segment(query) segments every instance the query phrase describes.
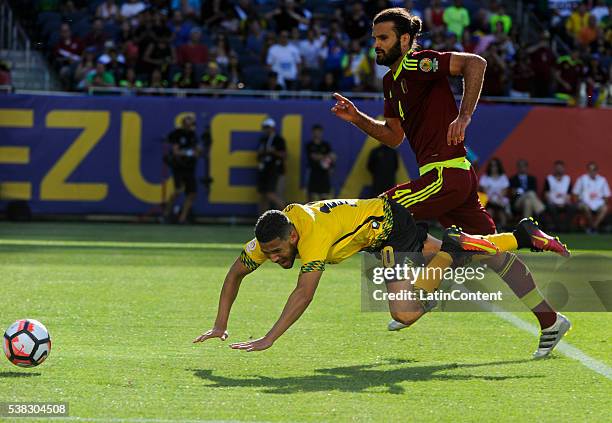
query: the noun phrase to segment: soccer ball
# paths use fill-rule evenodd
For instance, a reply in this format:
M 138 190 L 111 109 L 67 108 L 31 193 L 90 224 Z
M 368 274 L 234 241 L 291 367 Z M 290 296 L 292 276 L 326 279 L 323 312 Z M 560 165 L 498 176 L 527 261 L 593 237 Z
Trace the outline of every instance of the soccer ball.
M 51 347 L 51 341 L 49 332 L 44 325 L 36 320 L 30 319 L 23 319 L 17 321 L 8 328 L 4 334 L 4 341 L 3 343 L 4 351 L 8 359 L 14 364 L 21 367 L 33 367 L 39 365 L 48 357 Z

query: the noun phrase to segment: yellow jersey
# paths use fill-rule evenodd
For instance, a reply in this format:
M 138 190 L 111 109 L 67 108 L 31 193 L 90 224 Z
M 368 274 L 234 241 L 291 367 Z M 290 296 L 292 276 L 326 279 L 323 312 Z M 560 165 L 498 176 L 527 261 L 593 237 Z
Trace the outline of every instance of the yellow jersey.
M 319 201 L 306 204 L 290 204 L 283 211 L 295 228 L 299 236 L 297 247 L 299 257 L 302 263 L 301 272 L 323 271 L 326 264 L 336 264 L 364 249 L 376 249 L 388 238 L 393 226 L 393 219 L 390 206 L 386 198 L 380 197 L 369 199 L 355 199 L 349 200 L 343 199 Z M 252 271 L 267 260 L 261 249 L 255 237 L 245 245 L 240 257 L 241 262 Z

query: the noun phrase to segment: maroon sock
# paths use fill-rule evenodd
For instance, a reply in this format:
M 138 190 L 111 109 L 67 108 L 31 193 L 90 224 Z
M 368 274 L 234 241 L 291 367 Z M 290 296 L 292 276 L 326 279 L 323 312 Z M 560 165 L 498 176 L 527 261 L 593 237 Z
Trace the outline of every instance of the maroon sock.
M 555 323 L 556 319 L 556 313 L 538 292 L 530 271 L 526 265 L 515 254 L 507 253 L 503 264 L 498 272 L 499 275 L 509 287 L 524 303 L 529 302 L 534 303 L 533 299 L 540 299 L 541 301 L 537 302 L 535 306 L 528 305 L 538 320 L 542 329 L 549 327 Z

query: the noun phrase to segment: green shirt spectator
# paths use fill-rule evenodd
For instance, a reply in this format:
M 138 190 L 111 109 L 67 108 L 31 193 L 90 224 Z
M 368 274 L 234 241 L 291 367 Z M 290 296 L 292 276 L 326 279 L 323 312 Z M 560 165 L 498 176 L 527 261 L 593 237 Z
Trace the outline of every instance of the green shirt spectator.
M 443 19 L 447 27 L 447 30 L 456 34 L 458 39 L 461 39 L 464 30 L 470 23 L 470 19 L 469 14 L 466 8 L 462 6 L 461 0 L 455 0 L 454 5 L 449 7 L 445 9 Z
M 111 72 L 106 71 L 104 64 L 98 63 L 95 70 L 89 73 L 86 77 L 86 85 L 89 86 L 103 87 L 108 86 L 115 86 L 116 84 L 114 76 Z
M 497 22 L 501 22 L 503 26 L 503 30 L 505 34 L 508 34 L 512 26 L 512 19 L 509 15 L 508 16 L 502 8 L 499 13 L 495 13 L 491 15 L 490 19 L 491 33 L 496 33 L 496 28 Z

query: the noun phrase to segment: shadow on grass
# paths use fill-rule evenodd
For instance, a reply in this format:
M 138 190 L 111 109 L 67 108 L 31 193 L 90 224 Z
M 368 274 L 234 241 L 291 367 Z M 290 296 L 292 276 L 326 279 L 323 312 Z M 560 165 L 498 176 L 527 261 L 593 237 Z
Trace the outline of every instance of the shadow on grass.
M 22 378 L 39 376 L 42 374 L 40 373 L 34 373 L 18 372 L 6 371 L 4 372 L 0 372 L 0 378 Z
M 423 382 L 433 380 L 484 380 L 497 381 L 511 379 L 525 379 L 542 377 L 534 375 L 509 375 L 495 376 L 447 373 L 454 370 L 493 367 L 531 362 L 531 359 L 501 361 L 471 364 L 453 363 L 437 365 L 414 365 L 415 360 L 387 359 L 380 363 L 342 367 L 316 369 L 313 375 L 277 378 L 264 376 L 257 376 L 241 378 L 234 378 L 214 375 L 212 370 L 202 369 L 188 369 L 196 376 L 210 383 L 205 386 L 216 388 L 239 387 L 262 388 L 264 393 L 287 394 L 298 392 L 343 391 L 348 392 L 363 392 L 380 391 L 393 394 L 402 394 L 406 391 L 399 383 L 406 382 Z

